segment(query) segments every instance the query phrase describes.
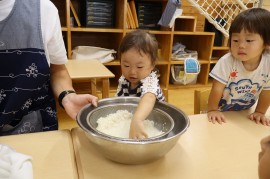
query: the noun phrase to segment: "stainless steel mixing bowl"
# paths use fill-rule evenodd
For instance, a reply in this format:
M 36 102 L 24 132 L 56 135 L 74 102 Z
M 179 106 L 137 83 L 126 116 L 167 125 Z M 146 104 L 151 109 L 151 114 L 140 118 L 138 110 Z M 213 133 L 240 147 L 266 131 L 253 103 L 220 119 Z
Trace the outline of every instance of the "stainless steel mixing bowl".
M 86 135 L 91 143 L 95 146 L 97 150 L 107 158 L 113 161 L 125 164 L 140 164 L 150 162 L 159 158 L 163 156 L 171 150 L 175 145 L 180 137 L 188 128 L 190 123 L 189 119 L 185 113 L 181 110 L 170 104 L 165 102 L 156 102 L 154 108 L 163 111 L 169 115 L 170 115 L 174 122 L 174 126 L 172 130 L 163 138 L 156 138 L 149 140 L 134 140 L 108 137 L 108 136 L 97 132 L 92 128 L 90 126 L 87 121 L 87 117 L 90 112 L 96 108 L 91 105 L 87 105 L 81 109 L 77 116 L 77 122 L 80 127 L 84 130 Z M 126 103 L 138 105 L 140 98 L 136 97 L 115 97 L 113 98 L 107 98 L 103 99 L 98 102 L 98 107 L 110 105 L 116 105 Z
M 127 103 L 117 103 L 119 104 L 115 104 L 100 106 L 92 110 L 91 111 L 87 116 L 87 123 L 90 127 L 92 129 L 97 133 L 98 133 L 108 138 L 111 138 L 115 140 L 120 140 L 124 139 L 128 140 L 132 140 L 134 139 L 130 139 L 122 137 L 122 138 L 114 136 L 107 135 L 107 134 L 97 129 L 98 125 L 97 120 L 102 117 L 106 117 L 110 114 L 114 114 L 115 113 L 119 110 L 125 110 L 133 114 L 134 114 L 135 111 L 137 107 L 137 104 Z M 174 122 L 170 115 L 169 115 L 161 110 L 154 108 L 150 114 L 147 118 L 149 121 L 153 121 L 154 122 L 154 126 L 158 131 L 162 131 L 162 134 L 150 137 L 145 140 L 152 140 L 156 138 L 166 138 L 166 137 L 171 130 L 172 130 L 174 126 Z

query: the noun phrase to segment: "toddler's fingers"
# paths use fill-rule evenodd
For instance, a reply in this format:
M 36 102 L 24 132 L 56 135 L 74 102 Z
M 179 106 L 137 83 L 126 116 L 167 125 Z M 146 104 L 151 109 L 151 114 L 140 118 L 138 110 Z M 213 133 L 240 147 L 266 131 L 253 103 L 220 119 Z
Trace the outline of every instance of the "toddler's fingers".
M 226 122 L 224 117 L 222 116 L 221 115 L 218 119 L 218 123 L 221 124 Z
M 142 136 L 141 134 L 137 136 L 136 139 L 144 139 L 148 137 L 144 135 L 143 134 Z
M 258 118 L 255 118 L 255 122 L 258 124 L 262 123 L 261 122 L 261 121 L 260 117 L 256 117 Z
M 208 121 L 213 123 L 214 125 L 215 123 L 215 121 L 214 117 L 210 117 L 209 116 Z
M 261 123 L 266 126 L 269 126 L 270 124 L 270 120 L 265 117 L 264 116 L 261 120 Z
M 260 118 L 259 116 L 255 116 L 254 114 L 251 114 L 249 118 L 251 118 L 249 119 L 253 121 L 257 124 L 261 123 Z
M 253 114 L 250 114 L 249 117 L 250 120 L 254 121 L 254 117 Z
M 219 124 L 222 124 L 222 118 L 221 117 L 217 117 L 216 120 Z
M 265 117 L 261 117 L 260 120 L 260 121 L 263 125 L 267 125 L 267 121 Z

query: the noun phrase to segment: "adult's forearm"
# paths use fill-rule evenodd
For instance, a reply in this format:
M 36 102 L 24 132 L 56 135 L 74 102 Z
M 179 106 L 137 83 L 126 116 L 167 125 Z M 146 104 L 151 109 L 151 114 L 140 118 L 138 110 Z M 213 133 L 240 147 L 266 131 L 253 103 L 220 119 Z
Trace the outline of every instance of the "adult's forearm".
M 53 92 L 56 97 L 58 97 L 61 92 L 65 90 L 74 90 L 72 85 L 72 81 L 66 68 L 65 65 L 54 65 L 52 63 L 50 68 L 51 70 L 51 84 Z

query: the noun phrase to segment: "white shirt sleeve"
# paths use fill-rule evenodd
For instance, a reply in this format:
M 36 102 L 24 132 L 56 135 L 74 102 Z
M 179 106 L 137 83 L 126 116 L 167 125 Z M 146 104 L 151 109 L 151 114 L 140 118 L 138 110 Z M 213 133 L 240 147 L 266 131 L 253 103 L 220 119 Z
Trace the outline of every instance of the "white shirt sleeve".
M 155 94 L 156 96 L 159 94 L 157 94 L 159 86 L 159 82 L 156 72 L 151 72 L 150 75 L 145 78 L 141 80 L 142 84 L 142 96 L 146 93 L 150 92 L 151 93 Z
M 41 22 L 42 36 L 44 47 L 45 52 L 48 62 L 48 64 L 65 64 L 67 61 L 67 55 L 61 29 L 61 26 L 58 11 L 54 4 L 49 0 L 41 0 Z
M 229 75 L 230 71 L 232 71 L 233 63 L 233 59 L 230 53 L 228 53 L 226 54 L 217 61 L 219 62 L 217 62 L 212 70 L 209 75 L 221 83 L 226 85 L 228 83 Z

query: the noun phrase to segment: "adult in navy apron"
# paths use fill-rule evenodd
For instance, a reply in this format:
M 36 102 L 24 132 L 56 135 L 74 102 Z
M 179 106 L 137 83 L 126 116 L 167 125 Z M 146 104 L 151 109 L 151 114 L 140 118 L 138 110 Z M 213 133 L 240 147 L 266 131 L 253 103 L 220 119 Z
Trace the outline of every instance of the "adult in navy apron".
M 44 50 L 41 31 L 40 2 L 39 0 L 17 0 L 10 14 L 4 20 L 0 21 L 0 135 L 14 134 L 53 130 L 59 129 L 56 115 L 56 108 L 54 99 L 50 84 L 50 70 Z

